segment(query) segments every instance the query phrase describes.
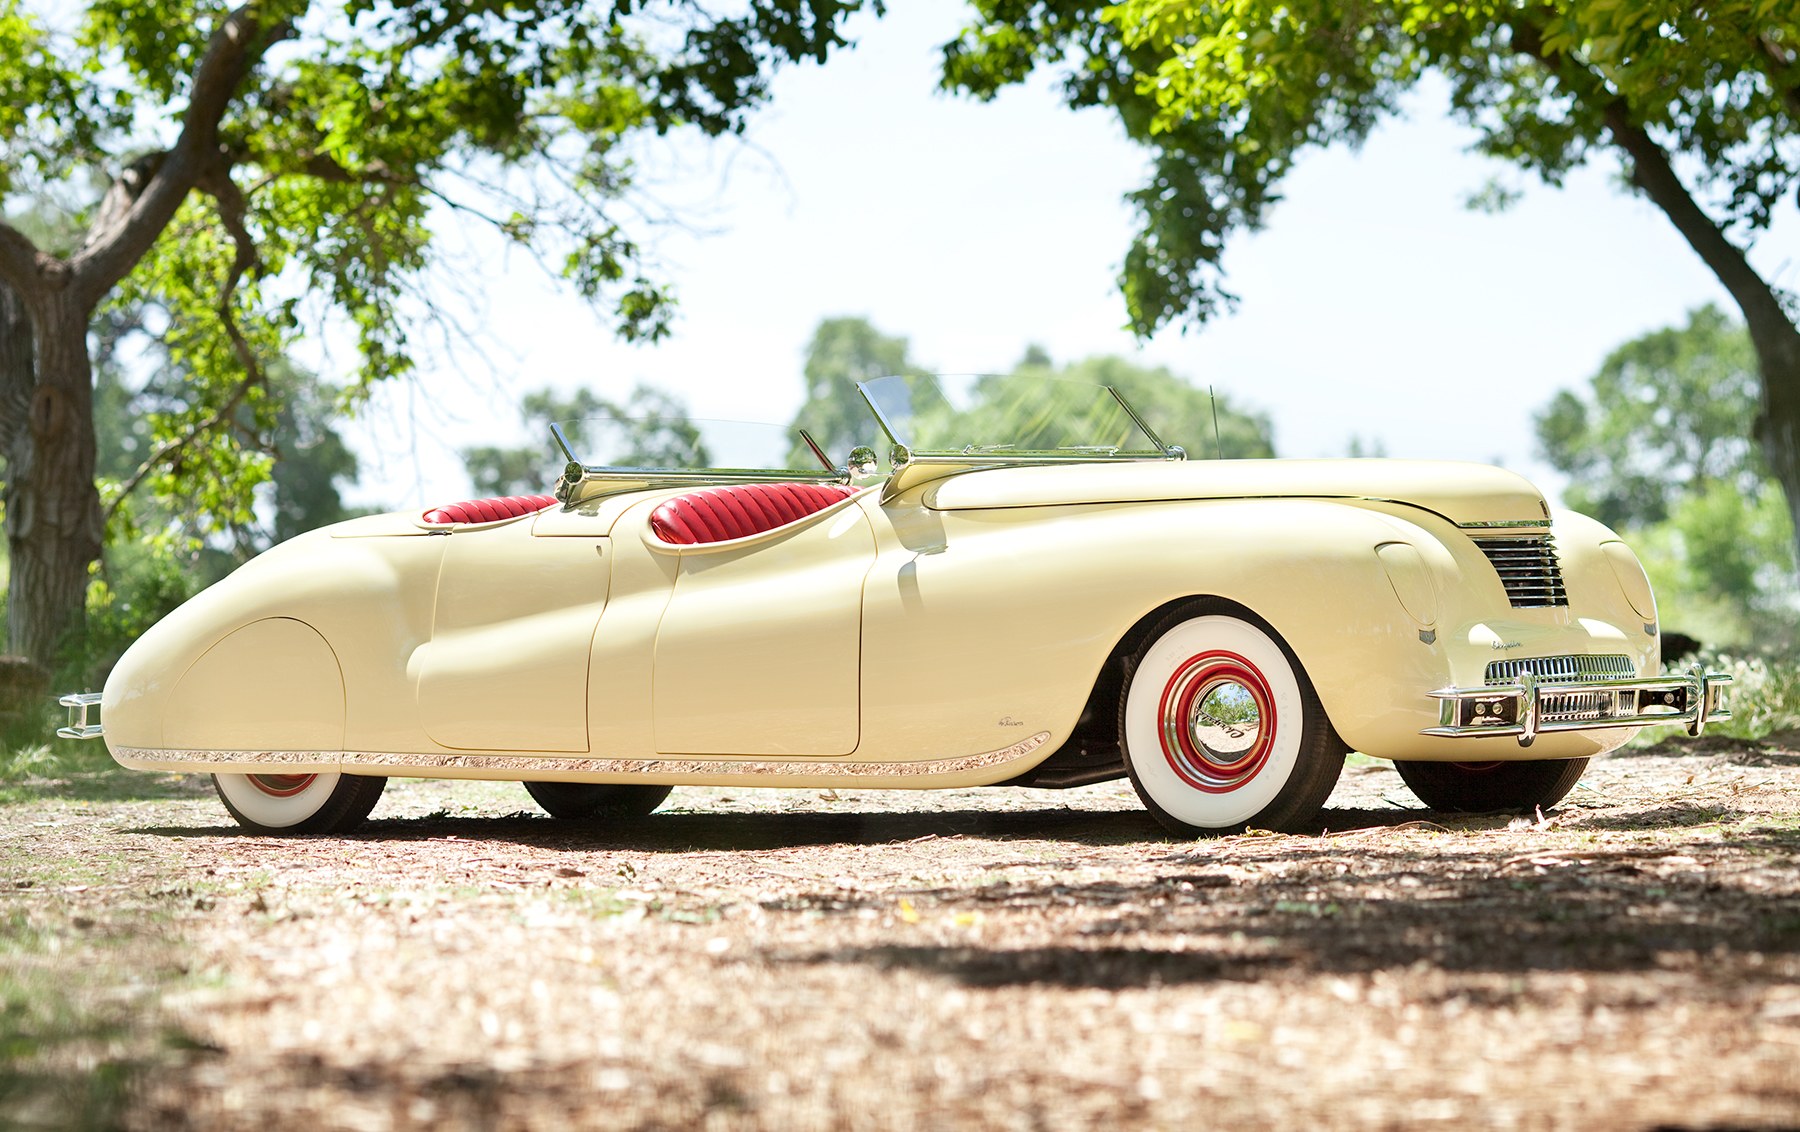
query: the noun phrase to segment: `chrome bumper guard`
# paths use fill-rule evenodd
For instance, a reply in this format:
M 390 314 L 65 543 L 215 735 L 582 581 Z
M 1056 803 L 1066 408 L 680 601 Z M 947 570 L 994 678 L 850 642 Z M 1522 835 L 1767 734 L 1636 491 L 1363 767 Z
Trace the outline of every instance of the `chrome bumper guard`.
M 1732 715 L 1724 704 L 1723 691 L 1734 679 L 1727 673 L 1708 672 L 1697 666 L 1687 672 L 1654 677 L 1597 678 L 1574 681 L 1543 681 L 1527 672 L 1510 681 L 1476 687 L 1446 688 L 1428 693 L 1440 703 L 1440 725 L 1420 732 L 1435 737 L 1516 737 L 1521 747 L 1529 747 L 1540 733 L 1654 725 L 1685 724 L 1690 735 L 1701 736 L 1707 724 L 1729 720 Z
M 88 723 L 89 708 L 99 708 L 103 694 L 96 692 L 63 695 L 59 700 L 59 704 L 69 709 L 69 725 L 56 730 L 59 738 L 80 739 L 100 738 L 103 734 L 103 726 L 100 722 Z

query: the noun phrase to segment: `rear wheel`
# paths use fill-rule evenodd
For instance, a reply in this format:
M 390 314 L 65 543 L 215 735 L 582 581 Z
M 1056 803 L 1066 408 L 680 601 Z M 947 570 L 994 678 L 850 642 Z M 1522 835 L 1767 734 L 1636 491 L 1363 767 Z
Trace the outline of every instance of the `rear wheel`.
M 277 835 L 346 832 L 366 818 L 384 791 L 386 778 L 335 773 L 306 774 L 216 774 L 212 776 L 218 794 L 228 811 L 243 827 L 258 833 Z
M 1162 825 L 1183 837 L 1236 832 L 1249 827 L 1293 831 L 1313 819 L 1329 796 L 1341 772 L 1346 749 L 1331 726 L 1306 675 L 1279 640 L 1259 626 L 1230 615 L 1193 615 L 1192 610 L 1174 615 L 1156 626 L 1137 656 L 1120 702 L 1119 732 L 1127 769 L 1141 800 Z
M 1566 796 L 1585 772 L 1589 759 L 1581 759 L 1460 763 L 1450 762 L 1395 761 L 1396 768 L 1412 792 L 1431 809 L 1458 812 L 1483 812 L 1548 808 Z
M 527 781 L 524 786 L 538 804 L 553 817 L 573 820 L 641 817 L 652 813 L 672 792 L 670 785 L 631 784 L 605 784 Z

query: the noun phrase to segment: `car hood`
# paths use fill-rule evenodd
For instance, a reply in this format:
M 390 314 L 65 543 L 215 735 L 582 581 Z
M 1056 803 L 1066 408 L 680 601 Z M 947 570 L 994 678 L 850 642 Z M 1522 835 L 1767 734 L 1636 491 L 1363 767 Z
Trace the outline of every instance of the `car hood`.
M 1462 525 L 1543 522 L 1550 514 L 1540 491 L 1518 474 L 1488 465 L 1457 462 L 1365 459 L 1323 460 L 1264 460 L 1093 463 L 992 468 L 953 476 L 925 487 L 922 502 L 931 509 L 952 511 L 1082 504 L 1253 498 L 1335 498 L 1392 502 L 1421 507 Z

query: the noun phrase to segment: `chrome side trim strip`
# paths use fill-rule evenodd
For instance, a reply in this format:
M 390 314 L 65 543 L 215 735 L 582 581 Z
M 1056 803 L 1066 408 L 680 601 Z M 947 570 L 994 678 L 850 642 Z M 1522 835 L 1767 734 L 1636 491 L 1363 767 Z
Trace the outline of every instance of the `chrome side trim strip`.
M 766 776 L 911 777 L 967 772 L 1017 761 L 1040 749 L 1050 738 L 1050 731 L 1041 731 L 1005 748 L 960 757 L 914 762 L 835 762 L 827 758 L 796 760 L 708 758 L 672 759 L 627 759 L 375 752 L 195 751 L 119 748 L 120 757 L 145 762 L 177 762 L 216 765 L 225 770 L 235 766 L 274 764 L 336 763 L 346 767 L 387 767 L 627 774 Z
M 299 765 L 336 766 L 342 757 L 335 751 L 234 751 L 123 747 L 112 748 L 116 758 L 122 762 L 171 762 L 216 765 L 224 772 L 235 766 Z

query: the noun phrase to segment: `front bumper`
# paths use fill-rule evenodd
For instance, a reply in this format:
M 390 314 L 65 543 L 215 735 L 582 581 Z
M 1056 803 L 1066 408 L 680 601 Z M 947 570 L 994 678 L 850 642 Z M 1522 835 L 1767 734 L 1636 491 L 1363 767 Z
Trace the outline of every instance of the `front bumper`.
M 1506 682 L 1471 687 L 1438 689 L 1428 694 L 1439 701 L 1440 725 L 1420 732 L 1433 737 L 1517 737 L 1520 746 L 1528 748 L 1539 734 L 1656 725 L 1685 724 L 1690 735 L 1700 735 L 1707 724 L 1731 719 L 1722 694 L 1733 678 L 1727 673 L 1710 673 L 1697 666 L 1687 672 L 1654 677 L 1608 677 L 1547 681 L 1526 672 Z
M 89 723 L 89 710 L 100 706 L 103 693 L 87 692 L 60 696 L 59 704 L 70 709 L 68 726 L 59 728 L 56 733 L 59 738 L 87 739 L 103 737 L 104 731 L 100 722 Z

